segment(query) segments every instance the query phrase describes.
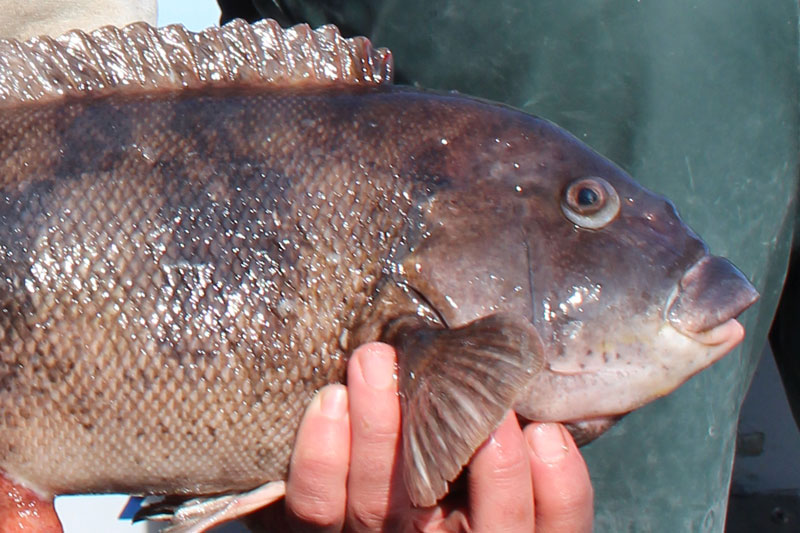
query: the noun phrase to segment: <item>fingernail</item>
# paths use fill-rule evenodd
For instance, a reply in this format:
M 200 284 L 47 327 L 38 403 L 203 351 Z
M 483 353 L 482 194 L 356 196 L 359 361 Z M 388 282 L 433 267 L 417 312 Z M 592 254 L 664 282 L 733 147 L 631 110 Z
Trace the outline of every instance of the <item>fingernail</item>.
M 556 463 L 565 457 L 569 449 L 566 439 L 560 426 L 552 423 L 540 423 L 530 431 L 526 431 L 527 442 L 534 453 L 538 456 L 540 460 L 546 463 Z
M 347 401 L 345 388 L 341 385 L 331 385 L 321 391 L 321 402 L 320 411 L 327 417 L 336 420 L 343 418 L 347 410 Z
M 378 390 L 383 390 L 389 387 L 394 381 L 394 357 L 389 353 L 382 351 L 377 351 L 360 357 L 359 361 L 364 379 L 369 386 Z

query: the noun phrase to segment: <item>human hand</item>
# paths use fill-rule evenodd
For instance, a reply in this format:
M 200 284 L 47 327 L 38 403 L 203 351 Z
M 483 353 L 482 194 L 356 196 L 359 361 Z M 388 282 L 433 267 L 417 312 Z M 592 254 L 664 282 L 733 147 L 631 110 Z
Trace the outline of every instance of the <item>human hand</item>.
M 332 385 L 323 389 L 309 406 L 299 431 L 290 468 L 285 505 L 286 521 L 295 531 L 531 531 L 550 533 L 592 531 L 593 493 L 585 464 L 569 433 L 559 424 L 530 424 L 522 430 L 512 412 L 473 457 L 467 468 L 465 491 L 453 487 L 450 495 L 433 507 L 417 508 L 410 503 L 402 480 L 400 444 L 400 409 L 394 376 L 395 354 L 389 345 L 373 343 L 361 347 L 354 352 L 348 366 L 348 386 Z M 274 513 L 268 523 L 275 527 Z

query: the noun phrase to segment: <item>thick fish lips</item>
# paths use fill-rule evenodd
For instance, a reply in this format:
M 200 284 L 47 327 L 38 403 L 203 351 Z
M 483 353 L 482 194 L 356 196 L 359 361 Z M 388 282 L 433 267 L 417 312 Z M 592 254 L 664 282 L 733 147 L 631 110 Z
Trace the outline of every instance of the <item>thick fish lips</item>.
M 716 256 L 704 256 L 687 271 L 679 282 L 674 299 L 667 307 L 666 318 L 677 331 L 705 345 L 713 346 L 716 357 L 721 357 L 740 342 L 744 335 L 744 329 L 735 318 L 757 300 L 759 296 L 758 292 L 740 271 L 729 260 Z
M 694 366 L 694 373 L 717 361 L 734 348 L 744 338 L 744 328 L 735 318 L 757 300 L 759 295 L 755 288 L 733 264 L 724 258 L 706 255 L 687 270 L 679 282 L 671 300 L 666 307 L 666 319 L 677 332 L 707 347 L 707 358 Z M 625 414 L 607 415 L 565 423 L 568 429 L 580 446 L 590 442 L 606 431 Z

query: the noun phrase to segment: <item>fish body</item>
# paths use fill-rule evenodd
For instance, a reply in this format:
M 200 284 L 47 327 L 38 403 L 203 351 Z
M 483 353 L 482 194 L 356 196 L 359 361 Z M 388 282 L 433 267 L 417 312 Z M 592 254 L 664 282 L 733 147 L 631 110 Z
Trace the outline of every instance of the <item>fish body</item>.
M 5 470 L 51 492 L 134 492 L 144 485 L 157 492 L 205 493 L 227 491 L 284 476 L 297 423 L 312 394 L 328 382 L 343 381 L 350 336 L 356 328 L 404 236 L 413 202 L 420 193 L 409 176 L 408 152 L 430 157 L 431 134 L 424 131 L 438 120 L 449 121 L 455 111 L 447 100 L 389 90 L 207 94 L 119 101 L 112 98 L 63 106 L 55 113 L 22 110 L 4 117 L 25 132 L 53 131 L 51 146 L 25 139 L 25 150 L 44 155 L 28 180 L 5 174 L 20 186 L 5 188 L 0 241 L 6 260 L 1 267 L 4 344 L 3 359 L 5 384 L 0 409 L 10 417 L 3 426 Z M 408 121 L 385 121 L 405 108 Z M 0 150 L 4 161 L 13 161 L 18 155 Z M 18 398 L 33 400 L 19 407 Z
M 593 439 L 614 418 L 670 391 L 732 348 L 744 334 L 733 318 L 757 298 L 755 290 L 727 260 L 710 255 L 704 243 L 681 222 L 669 201 L 638 186 L 626 173 L 553 124 L 510 108 L 455 94 L 432 93 L 389 85 L 387 54 L 366 49 L 362 41 L 344 50 L 341 38 L 305 31 L 292 42 L 312 48 L 313 74 L 326 79 L 263 80 L 251 70 L 264 63 L 265 32 L 284 43 L 274 24 L 250 28 L 240 23 L 190 41 L 185 49 L 218 48 L 232 75 L 221 82 L 214 62 L 192 59 L 191 67 L 211 74 L 187 78 L 182 68 L 158 66 L 166 81 L 150 82 L 146 68 L 139 84 L 73 67 L 55 91 L 25 83 L 0 109 L 0 467 L 7 477 L 43 495 L 113 492 L 194 496 L 243 491 L 285 477 L 297 425 L 312 395 L 326 383 L 343 382 L 347 356 L 359 343 L 384 339 L 398 350 L 407 486 L 415 504 L 434 503 L 510 407 L 529 419 L 570 422 L 576 435 Z M 174 34 L 145 28 L 146 40 L 112 38 L 106 49 L 137 42 L 144 62 L 167 61 L 156 52 L 175 44 Z M 74 34 L 62 40 L 65 56 L 78 40 Z M 329 76 L 330 66 L 356 74 Z M 318 49 L 334 50 L 328 62 Z

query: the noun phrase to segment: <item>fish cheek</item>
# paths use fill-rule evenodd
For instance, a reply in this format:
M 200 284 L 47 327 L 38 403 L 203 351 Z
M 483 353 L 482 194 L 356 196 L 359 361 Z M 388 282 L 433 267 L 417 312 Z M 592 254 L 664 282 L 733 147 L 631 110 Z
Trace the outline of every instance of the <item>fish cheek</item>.
M 516 228 L 488 228 L 471 234 L 459 231 L 452 231 L 432 235 L 402 262 L 402 278 L 400 282 L 410 287 L 423 298 L 437 313 L 448 327 L 459 327 L 483 317 L 499 313 L 520 316 L 531 323 L 533 316 L 531 305 L 533 296 L 532 274 L 529 270 L 530 258 L 522 233 Z

